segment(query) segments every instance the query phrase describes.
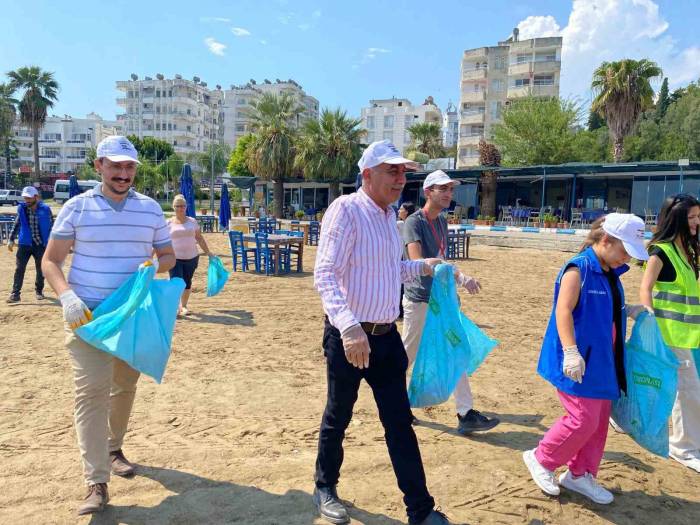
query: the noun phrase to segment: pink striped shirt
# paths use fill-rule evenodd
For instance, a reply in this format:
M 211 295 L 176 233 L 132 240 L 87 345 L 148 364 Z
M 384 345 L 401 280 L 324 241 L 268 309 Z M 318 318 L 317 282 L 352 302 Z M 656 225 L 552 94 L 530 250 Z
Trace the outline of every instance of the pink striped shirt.
M 323 218 L 315 266 L 314 283 L 321 297 L 323 308 L 332 325 L 342 332 L 348 328 L 360 322 L 388 323 L 395 321 L 399 314 L 400 283 L 416 278 L 421 274 L 423 263 L 419 260 L 402 261 L 402 243 L 398 233 L 394 209 L 382 210 L 361 188 L 358 192 L 338 198 L 330 205 Z

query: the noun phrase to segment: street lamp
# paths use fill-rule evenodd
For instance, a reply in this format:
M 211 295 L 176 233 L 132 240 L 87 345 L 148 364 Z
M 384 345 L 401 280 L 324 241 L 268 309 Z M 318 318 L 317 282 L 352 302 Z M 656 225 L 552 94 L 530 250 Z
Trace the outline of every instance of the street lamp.
M 683 193 L 683 166 L 688 167 L 689 165 L 689 159 L 685 158 L 686 159 L 680 159 L 678 160 L 678 164 L 680 171 L 680 182 L 679 193 Z

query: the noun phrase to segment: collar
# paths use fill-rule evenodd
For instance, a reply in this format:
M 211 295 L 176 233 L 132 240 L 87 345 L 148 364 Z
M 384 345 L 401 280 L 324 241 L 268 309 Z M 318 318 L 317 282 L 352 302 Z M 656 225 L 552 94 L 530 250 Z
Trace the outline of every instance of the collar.
M 93 192 L 93 195 L 96 195 L 106 199 L 110 199 L 109 198 L 105 196 L 102 190 L 102 183 L 100 183 L 94 187 L 91 191 Z M 135 193 L 135 191 L 132 186 L 128 191 L 127 195 L 127 199 L 129 198 L 133 198 Z
M 596 273 L 603 274 L 603 270 L 593 248 L 589 246 L 581 255 L 582 255 L 588 259 L 591 265 L 591 267 Z M 629 266 L 625 264 L 617 268 L 611 270 L 618 277 L 623 274 L 629 270 Z
M 357 191 L 358 196 L 364 203 L 368 205 L 374 210 L 380 213 L 386 217 L 393 215 L 393 208 L 390 206 L 385 210 L 380 207 L 364 190 L 365 189 L 361 188 Z

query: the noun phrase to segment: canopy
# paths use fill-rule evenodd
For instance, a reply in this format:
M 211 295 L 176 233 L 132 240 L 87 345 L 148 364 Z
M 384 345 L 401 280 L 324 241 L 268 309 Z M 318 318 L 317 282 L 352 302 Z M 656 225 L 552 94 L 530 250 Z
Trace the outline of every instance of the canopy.
M 196 219 L 195 205 L 194 186 L 192 175 L 191 166 L 188 164 L 184 164 L 182 168 L 180 179 L 180 193 L 185 197 L 187 204 L 186 215 Z
M 230 206 L 229 197 L 228 187 L 226 183 L 222 183 L 219 213 L 219 225 L 222 230 L 227 231 L 229 226 L 229 222 L 231 218 L 231 210 Z

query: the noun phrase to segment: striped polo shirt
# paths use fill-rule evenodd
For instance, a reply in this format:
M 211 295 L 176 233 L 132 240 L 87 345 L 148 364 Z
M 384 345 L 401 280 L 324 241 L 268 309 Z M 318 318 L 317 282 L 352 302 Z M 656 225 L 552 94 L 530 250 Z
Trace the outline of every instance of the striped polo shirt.
M 92 309 L 114 291 L 135 272 L 140 264 L 151 257 L 154 249 L 169 246 L 171 242 L 169 231 L 161 206 L 154 200 L 130 188 L 126 199 L 118 202 L 109 199 L 104 195 L 101 184 L 71 199 L 65 203 L 58 215 L 51 233 L 51 238 L 59 240 L 74 240 L 72 262 L 68 276 L 68 283 L 76 293 Z

